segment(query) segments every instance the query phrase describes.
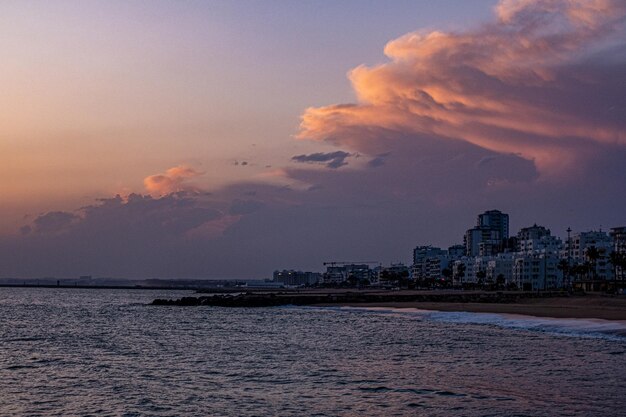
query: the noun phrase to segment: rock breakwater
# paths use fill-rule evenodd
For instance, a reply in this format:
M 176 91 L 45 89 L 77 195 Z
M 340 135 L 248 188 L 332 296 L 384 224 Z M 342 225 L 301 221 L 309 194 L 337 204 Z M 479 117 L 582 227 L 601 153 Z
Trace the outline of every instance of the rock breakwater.
M 540 293 L 522 292 L 460 292 L 460 291 L 441 293 L 406 291 L 408 292 L 359 292 L 297 293 L 277 292 L 269 293 L 217 294 L 209 296 L 185 297 L 178 299 L 155 299 L 151 305 L 196 306 L 246 307 L 266 307 L 288 305 L 311 305 L 328 304 L 383 303 L 408 302 L 474 303 L 515 303 L 528 298 L 542 298 L 568 296 L 560 292 L 544 292 Z

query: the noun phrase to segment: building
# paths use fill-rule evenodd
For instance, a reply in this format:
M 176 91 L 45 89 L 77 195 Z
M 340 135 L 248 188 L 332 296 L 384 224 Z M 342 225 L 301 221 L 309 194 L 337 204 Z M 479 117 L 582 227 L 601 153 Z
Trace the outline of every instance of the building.
M 533 226 L 520 229 L 517 235 L 516 244 L 516 252 L 519 253 L 530 254 L 536 252 L 559 253 L 563 248 L 562 241 L 557 237 L 552 235 L 549 229 L 535 224 Z
M 410 276 L 410 271 L 408 267 L 402 263 L 396 263 L 386 267 L 382 267 L 377 268 L 377 284 L 385 286 L 407 286 Z
M 486 276 L 487 282 L 491 282 L 500 285 L 509 286 L 515 282 L 513 278 L 513 268 L 515 256 L 514 254 L 507 253 L 503 253 L 495 256 L 488 260 L 486 270 Z
M 498 231 L 501 240 L 505 240 L 509 238 L 509 215 L 501 212 L 498 210 L 490 210 L 478 215 L 477 224 L 478 227 L 486 227 Z
M 626 280 L 626 227 L 616 227 L 611 229 L 610 235 L 613 241 L 613 246 L 612 250 L 615 254 L 613 260 L 616 263 L 613 265 L 614 271 L 614 276 L 615 280 L 620 281 Z
M 609 253 L 613 248 L 613 241 L 607 233 L 602 231 L 590 231 L 586 232 L 581 232 L 573 234 L 571 238 L 571 247 L 569 248 L 570 256 L 574 261 L 580 262 L 584 262 L 588 248 L 592 246 L 601 251 Z
M 413 253 L 413 264 L 417 264 L 417 263 L 421 262 L 430 257 L 437 256 L 443 256 L 447 255 L 447 251 L 440 248 L 427 245 L 429 246 L 418 246 L 414 248 Z
M 497 253 L 502 246 L 502 240 L 500 237 L 499 231 L 483 226 L 478 226 L 471 229 L 467 230 L 464 237 L 465 251 L 465 256 L 488 256 Z
M 461 244 L 455 244 L 457 245 L 450 246 L 447 251 L 448 251 L 448 255 L 452 261 L 453 260 L 459 259 L 465 255 L 465 246 Z
M 516 255 L 513 261 L 512 280 L 518 288 L 526 291 L 551 290 L 561 288 L 563 284 L 563 276 L 562 271 L 558 268 L 559 258 L 558 254 L 544 253 L 534 253 L 530 254 L 522 254 Z
M 475 266 L 475 259 L 472 257 L 463 257 L 457 260 L 452 263 L 452 267 L 453 287 L 464 287 L 468 285 L 472 285 L 476 283 Z
M 347 264 L 339 266 L 333 261 L 330 266 L 327 266 L 327 271 L 322 276 L 322 283 L 329 285 L 335 285 L 344 283 L 357 284 L 370 284 L 373 278 L 373 272 L 367 264 Z
M 299 286 L 314 285 L 321 281 L 321 274 L 313 272 L 307 272 L 291 270 L 286 270 L 278 271 L 279 270 L 273 272 L 273 281 L 275 282 L 284 284 L 286 286 Z
M 570 244 L 567 253 L 574 269 L 575 275 L 577 281 L 587 282 L 587 284 L 583 284 L 582 288 L 588 290 L 600 290 L 599 284 L 589 284 L 590 281 L 608 281 L 613 279 L 613 266 L 610 262 L 610 254 L 613 250 L 613 240 L 606 232 L 600 231 L 589 231 L 587 232 L 580 232 L 573 235 L 570 240 Z
M 465 256 L 488 256 L 503 252 L 509 239 L 509 215 L 497 210 L 489 210 L 477 216 L 477 222 L 475 227 L 467 230 L 464 237 Z
M 474 258 L 474 267 L 475 283 L 480 286 L 487 285 L 487 274 L 488 264 L 492 257 L 490 256 L 479 256 Z
M 413 264 L 411 268 L 411 278 L 416 281 L 422 281 L 434 279 L 433 275 L 436 275 L 436 278 L 440 278 L 442 269 L 447 267 L 448 263 L 448 252 L 440 248 L 431 246 L 417 246 L 413 251 Z

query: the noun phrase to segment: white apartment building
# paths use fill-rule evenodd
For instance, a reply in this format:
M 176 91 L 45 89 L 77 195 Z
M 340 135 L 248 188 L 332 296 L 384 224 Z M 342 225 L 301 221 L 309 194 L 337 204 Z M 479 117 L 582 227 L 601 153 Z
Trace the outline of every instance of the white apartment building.
M 512 277 L 513 282 L 520 288 L 527 291 L 534 290 L 545 290 L 556 289 L 562 287 L 563 281 L 563 276 L 562 271 L 558 269 L 559 257 L 557 254 L 542 252 L 544 253 L 537 252 L 530 254 L 520 254 L 515 257 L 513 262 Z
M 461 286 L 468 283 L 476 283 L 475 268 L 476 263 L 474 257 L 463 257 L 453 262 L 452 266 L 453 276 L 453 286 Z M 461 275 L 461 265 L 463 265 L 463 275 Z
M 413 264 L 411 268 L 410 275 L 413 280 L 439 279 L 444 268 L 448 267 L 449 261 L 447 251 L 437 247 L 427 246 L 417 246 L 413 252 Z
M 614 244 L 613 240 L 606 232 L 600 231 L 590 231 L 586 232 L 580 232 L 575 234 L 571 237 L 569 250 L 568 250 L 571 261 L 574 265 L 581 264 L 592 261 L 588 256 L 588 252 L 589 248 L 594 247 L 599 251 L 600 257 L 592 263 L 595 265 L 595 278 L 598 280 L 609 280 L 613 279 L 613 268 L 609 260 L 609 257 L 614 248 Z
M 517 239 L 517 246 L 516 250 L 518 253 L 531 254 L 537 252 L 543 252 L 557 254 L 562 250 L 563 246 L 562 241 L 557 237 L 552 235 L 549 229 L 536 225 L 529 227 L 523 228 L 518 232 Z
M 613 251 L 617 253 L 626 255 L 626 227 L 616 227 L 612 228 L 610 234 L 613 240 Z M 616 265 L 614 270 L 616 274 L 615 279 L 618 280 L 626 280 L 626 269 L 617 265 Z
M 513 270 L 515 254 L 503 253 L 491 258 L 487 263 L 487 267 L 486 271 L 487 275 L 487 281 L 496 283 L 499 276 L 503 276 L 505 285 L 515 282 L 513 278 Z

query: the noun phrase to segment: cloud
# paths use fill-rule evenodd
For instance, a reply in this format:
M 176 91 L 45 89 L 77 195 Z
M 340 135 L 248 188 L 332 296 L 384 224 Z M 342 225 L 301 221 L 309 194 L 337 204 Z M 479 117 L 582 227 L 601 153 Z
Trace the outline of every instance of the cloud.
M 535 223 L 546 225 L 562 237 L 569 226 L 576 231 L 623 225 L 626 181 L 624 134 L 626 130 L 626 44 L 623 34 L 625 2 L 597 0 L 525 1 L 500 1 L 494 22 L 476 29 L 459 33 L 415 32 L 390 42 L 385 49 L 390 62 L 374 67 L 361 66 L 349 73 L 359 102 L 306 109 L 298 137 L 334 144 L 338 151 L 297 155 L 281 164 L 274 163 L 250 179 L 204 193 L 194 184 L 200 173 L 182 165 L 145 179 L 147 193 L 102 199 L 77 210 L 48 211 L 23 226 L 22 235 L 0 237 L 0 261 L 3 276 L 78 276 L 239 278 L 268 277 L 274 269 L 293 268 L 321 271 L 324 260 L 369 258 L 383 262 L 411 261 L 411 248 L 419 244 L 448 245 L 461 242 L 463 232 L 474 224 L 476 214 L 495 207 L 511 215 L 511 231 Z M 313 164 L 334 168 L 345 165 L 350 157 L 351 169 L 321 169 Z
M 72 225 L 76 224 L 80 219 L 76 214 L 66 212 L 56 211 L 46 213 L 39 216 L 34 220 L 32 226 L 27 225 L 21 229 L 23 234 L 27 234 L 32 232 L 42 234 L 56 234 L 68 231 Z
M 374 67 L 359 66 L 350 72 L 349 77 L 358 98 L 358 104 L 341 104 L 307 109 L 302 117 L 298 138 L 323 141 L 370 155 L 386 152 L 396 139 L 412 135 L 415 142 L 427 136 L 442 141 L 461 140 L 498 153 L 519 155 L 534 162 L 542 174 L 547 176 L 567 173 L 583 161 L 591 148 L 626 145 L 626 39 L 625 24 L 626 2 L 617 0 L 502 0 L 496 8 L 497 20 L 474 30 L 459 32 L 421 31 L 410 33 L 388 43 L 384 51 L 391 61 Z
M 333 169 L 335 169 L 348 164 L 344 161 L 352 154 L 342 151 L 334 151 L 336 152 L 324 153 L 315 153 L 307 155 L 303 154 L 294 156 L 291 159 L 294 161 L 304 163 L 325 163 L 326 167 Z
M 0 239 L 0 249 L 11 248 L 18 257 L 12 260 L 0 256 L 7 269 L 20 276 L 72 276 L 87 270 L 100 275 L 137 276 L 174 276 L 198 263 L 198 259 L 187 258 L 195 245 L 205 245 L 208 240 L 220 238 L 226 230 L 254 209 L 252 203 L 238 202 L 239 214 L 233 215 L 229 213 L 231 202 L 213 199 L 209 195 L 200 193 L 179 192 L 156 198 L 149 195 L 131 194 L 125 199 L 118 195 L 112 198 L 106 198 L 72 212 L 51 212 L 40 215 L 24 228 L 24 235 L 10 239 Z
M 372 259 L 384 262 L 410 261 L 411 248 L 419 244 L 448 245 L 462 241 L 463 232 L 474 224 L 476 214 L 487 209 L 498 208 L 510 214 L 512 230 L 535 223 L 544 224 L 562 236 L 569 225 L 575 230 L 622 225 L 626 196 L 623 192 L 626 174 L 623 168 L 626 152 L 622 147 L 598 151 L 589 157 L 571 186 L 538 180 L 533 163 L 514 154 L 499 154 L 462 141 L 443 141 L 428 137 L 420 138 L 417 149 L 412 137 L 395 138 L 384 164 L 375 169 L 331 170 L 302 165 L 283 170 L 281 175 L 292 183 L 309 184 L 306 188 L 288 187 L 273 183 L 241 182 L 207 193 L 181 192 L 159 197 L 137 194 L 102 199 L 78 210 L 52 215 L 45 213 L 25 226 L 34 231 L 22 236 L 0 237 L 0 262 L 3 276 L 26 277 L 50 276 L 67 277 L 89 274 L 94 276 L 196 278 L 267 278 L 277 268 L 295 268 L 321 271 L 323 261 L 335 259 Z
M 229 213 L 233 215 L 241 215 L 250 214 L 255 212 L 263 207 L 263 203 L 255 200 L 247 200 L 235 199 L 232 203 L 230 208 Z
M 162 196 L 176 192 L 187 191 L 197 191 L 198 188 L 188 183 L 189 178 L 190 179 L 203 174 L 189 167 L 183 166 L 177 166 L 167 170 L 164 174 L 151 175 L 144 179 L 144 185 L 149 194 L 156 196 Z
M 387 153 L 380 154 L 376 156 L 366 163 L 369 168 L 376 168 L 381 166 L 385 164 L 385 158 L 389 156 L 389 155 L 388 151 Z
M 99 199 L 96 203 L 77 210 L 77 214 L 66 212 L 57 212 L 47 213 L 36 218 L 33 222 L 32 229 L 41 235 L 54 235 L 60 231 L 77 236 L 84 235 L 104 237 L 116 233 L 119 239 L 132 240 L 136 237 L 158 236 L 162 240 L 174 239 L 203 224 L 217 219 L 223 215 L 216 204 L 197 194 L 180 192 L 169 194 L 163 197 L 157 198 L 147 195 L 131 194 L 125 199 L 118 195 L 112 198 Z

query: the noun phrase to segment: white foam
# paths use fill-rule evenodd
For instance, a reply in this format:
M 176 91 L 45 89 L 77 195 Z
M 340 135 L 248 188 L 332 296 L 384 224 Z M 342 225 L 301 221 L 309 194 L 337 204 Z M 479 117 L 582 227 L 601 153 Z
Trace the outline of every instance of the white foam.
M 364 307 L 341 307 L 341 310 L 360 310 L 401 314 L 412 314 L 424 319 L 448 323 L 476 324 L 481 325 L 492 325 L 500 327 L 542 332 L 560 335 L 580 337 L 596 337 L 626 340 L 626 321 L 620 320 L 539 317 L 514 314 L 488 313 L 460 312 L 449 312 L 408 308 Z

